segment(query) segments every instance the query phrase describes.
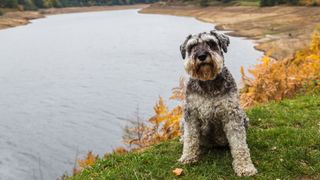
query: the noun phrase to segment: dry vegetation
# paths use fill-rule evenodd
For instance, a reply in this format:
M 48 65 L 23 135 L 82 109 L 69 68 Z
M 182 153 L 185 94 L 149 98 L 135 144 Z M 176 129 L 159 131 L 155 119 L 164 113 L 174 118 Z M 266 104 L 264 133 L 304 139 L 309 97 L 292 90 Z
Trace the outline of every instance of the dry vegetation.
M 274 100 L 278 101 L 287 98 L 293 97 L 300 91 L 305 93 L 306 92 L 314 91 L 320 89 L 320 28 L 313 33 L 310 47 L 300 50 L 292 57 L 277 61 L 267 56 L 263 57 L 260 64 L 249 70 L 249 73 L 254 77 L 250 78 L 245 75 L 242 68 L 242 79 L 245 87 L 242 89 L 240 98 L 243 106 L 248 107 L 261 103 L 265 103 Z
M 175 138 L 180 136 L 180 122 L 182 118 L 183 114 L 183 108 L 182 103 L 178 105 L 171 110 L 169 110 L 164 101 L 162 97 L 160 97 L 158 102 L 155 104 L 154 109 L 155 115 L 149 119 L 147 125 L 144 120 L 140 120 L 138 113 L 137 116 L 137 120 L 134 122 L 132 127 L 125 127 L 125 134 L 123 137 L 125 143 L 131 147 L 140 149 L 166 140 Z M 185 98 L 185 80 L 180 78 L 180 83 L 179 87 L 174 88 L 172 96 L 169 98 L 172 100 L 177 100 L 183 102 Z

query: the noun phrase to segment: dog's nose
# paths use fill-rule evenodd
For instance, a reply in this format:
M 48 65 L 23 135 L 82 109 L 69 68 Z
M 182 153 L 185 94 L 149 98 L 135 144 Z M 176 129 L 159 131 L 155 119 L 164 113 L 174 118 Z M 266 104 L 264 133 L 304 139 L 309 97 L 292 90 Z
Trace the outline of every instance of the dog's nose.
M 202 53 L 197 56 L 197 58 L 201 61 L 207 60 L 206 59 L 208 55 L 206 52 L 204 53 Z

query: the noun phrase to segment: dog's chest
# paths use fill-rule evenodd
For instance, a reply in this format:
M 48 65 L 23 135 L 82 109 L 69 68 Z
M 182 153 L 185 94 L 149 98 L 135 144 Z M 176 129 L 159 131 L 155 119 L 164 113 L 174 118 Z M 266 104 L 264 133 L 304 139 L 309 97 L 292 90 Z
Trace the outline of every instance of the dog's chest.
M 220 97 L 214 97 L 214 98 L 196 94 L 197 93 L 195 93 L 187 96 L 187 105 L 190 110 L 195 112 L 201 120 L 213 120 L 215 116 L 217 108 L 221 103 L 222 101 Z

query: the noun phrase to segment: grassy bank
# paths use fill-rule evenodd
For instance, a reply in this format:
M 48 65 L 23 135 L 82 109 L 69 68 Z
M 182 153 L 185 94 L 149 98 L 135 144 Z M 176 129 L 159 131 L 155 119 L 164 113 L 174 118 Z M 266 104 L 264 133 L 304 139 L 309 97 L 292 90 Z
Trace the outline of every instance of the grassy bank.
M 278 103 L 273 103 L 256 107 L 247 111 L 251 121 L 251 125 L 248 131 L 248 143 L 251 149 L 252 158 L 259 172 L 255 179 L 292 179 L 296 178 L 315 179 L 320 179 L 320 95 L 309 95 L 307 96 L 301 96 L 291 100 L 285 100 Z M 231 167 L 231 156 L 228 150 L 224 149 L 218 149 L 214 150 L 204 157 L 198 164 L 191 166 L 178 164 L 177 160 L 181 154 L 182 146 L 177 140 L 171 140 L 149 148 L 142 152 L 130 153 L 123 155 L 110 155 L 105 159 L 101 159 L 91 167 L 86 169 L 71 179 L 172 179 L 176 178 L 171 171 L 176 168 L 183 168 L 183 173 L 180 179 L 219 179 L 217 178 L 231 179 L 236 178 Z

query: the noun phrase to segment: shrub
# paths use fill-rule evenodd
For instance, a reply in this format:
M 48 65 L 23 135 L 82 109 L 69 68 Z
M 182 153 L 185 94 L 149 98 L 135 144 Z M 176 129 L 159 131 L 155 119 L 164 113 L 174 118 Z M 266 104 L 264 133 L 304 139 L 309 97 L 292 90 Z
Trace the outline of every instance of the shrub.
M 12 8 L 17 8 L 18 2 L 17 0 L 7 0 L 7 7 Z
M 169 110 L 164 101 L 161 97 L 154 107 L 155 115 L 149 119 L 147 123 L 142 119 L 140 118 L 139 114 L 139 110 L 137 110 L 136 119 L 132 122 L 131 126 L 127 126 L 125 129 L 125 133 L 123 137 L 124 143 L 128 145 L 132 148 L 137 148 L 137 149 L 146 147 L 160 142 L 180 136 L 180 121 L 183 115 L 183 105 L 178 105 L 171 110 Z M 183 102 L 185 98 L 185 80 L 181 77 L 179 86 L 173 89 L 172 93 L 171 100 L 175 100 Z
M 210 4 L 208 4 L 208 0 L 200 0 L 200 6 L 202 7 L 206 7 Z
M 311 6 L 316 6 L 320 5 L 320 0 L 316 1 L 317 0 L 313 0 L 311 4 Z
M 52 3 L 53 7 L 58 8 L 59 8 L 63 7 L 62 3 L 58 0 L 53 0 Z
M 260 0 L 260 6 L 263 6 L 261 7 L 266 6 L 273 6 L 277 4 L 277 0 Z
M 16 8 L 18 4 L 18 1 L 16 0 L 0 0 L 0 9 L 1 7 L 10 8 Z
M 39 8 L 44 8 L 44 1 L 42 0 L 35 0 L 33 1 L 35 6 Z
M 299 5 L 299 0 L 288 0 L 288 4 L 295 5 Z
M 32 0 L 25 0 L 24 3 L 24 10 L 37 10 L 38 9 L 35 5 Z

